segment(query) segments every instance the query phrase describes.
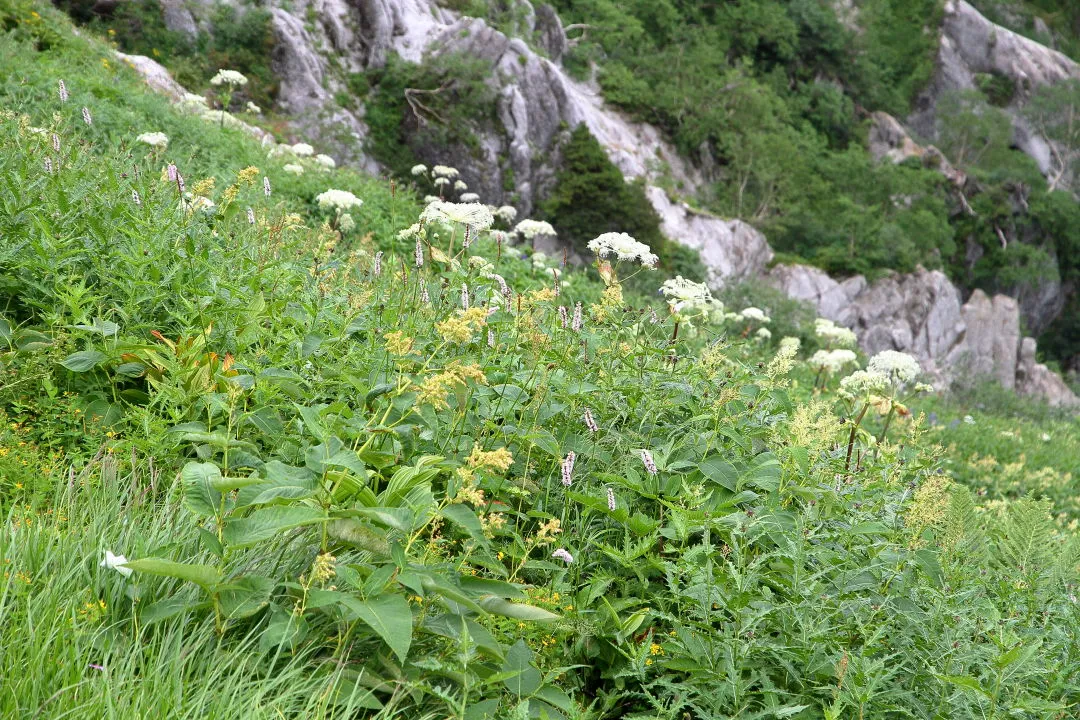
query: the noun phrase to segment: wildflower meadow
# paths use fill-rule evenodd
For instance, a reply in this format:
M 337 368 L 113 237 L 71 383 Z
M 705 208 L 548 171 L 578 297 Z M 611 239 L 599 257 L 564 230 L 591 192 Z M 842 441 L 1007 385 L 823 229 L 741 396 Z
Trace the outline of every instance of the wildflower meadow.
M 769 306 L 727 306 L 703 283 L 658 271 L 655 249 L 622 232 L 599 235 L 584 266 L 532 251 L 531 239 L 556 233 L 551 224 L 487 205 L 446 166 L 415 166 L 408 181 L 369 177 L 323 156 L 317 143 L 264 145 L 227 119 L 154 96 L 128 67 L 101 68 L 102 43 L 63 24 L 30 21 L 31 4 L 0 0 L 0 212 L 0 714 L 4 718 L 665 718 L 1068 718 L 1080 713 L 1080 544 L 1074 474 L 1080 451 L 1075 422 L 1011 400 L 939 393 L 910 356 L 890 351 L 866 357 L 850 331 L 822 320 L 785 335 Z M 205 89 L 227 109 L 244 75 L 224 68 Z

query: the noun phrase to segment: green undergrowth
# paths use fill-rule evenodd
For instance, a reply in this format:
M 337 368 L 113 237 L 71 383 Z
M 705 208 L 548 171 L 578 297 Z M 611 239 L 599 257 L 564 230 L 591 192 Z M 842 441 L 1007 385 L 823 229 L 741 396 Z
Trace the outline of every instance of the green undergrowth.
M 652 295 L 666 277 L 628 261 L 562 270 L 557 288 L 545 260 L 524 256 L 472 207 L 425 211 L 425 225 L 412 192 L 341 169 L 292 176 L 246 135 L 177 113 L 123 68 L 104 69 L 94 40 L 73 36 L 59 20 L 27 35 L 24 27 L 0 37 L 0 717 L 172 717 L 379 718 L 1070 718 L 1080 702 L 1076 645 L 1079 541 L 1067 521 L 1055 516 L 1068 508 L 1023 486 L 983 498 L 943 458 L 909 377 L 861 385 L 819 372 L 804 358 L 828 344 L 766 295 L 731 295 L 732 311 L 754 296 L 765 306 L 725 313 L 714 302 L 668 307 Z M 170 135 L 167 151 L 134 142 L 140 132 L 160 130 Z M 166 169 L 172 159 L 188 181 L 183 193 Z M 798 332 L 805 342 L 778 349 L 781 333 Z M 315 199 L 330 187 L 351 207 Z

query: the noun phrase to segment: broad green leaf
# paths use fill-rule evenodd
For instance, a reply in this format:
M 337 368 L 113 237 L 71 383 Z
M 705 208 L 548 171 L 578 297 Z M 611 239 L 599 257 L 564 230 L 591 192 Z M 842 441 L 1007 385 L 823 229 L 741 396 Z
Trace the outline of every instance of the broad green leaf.
M 245 547 L 270 539 L 282 532 L 298 527 L 326 521 L 327 518 L 321 509 L 303 506 L 272 506 L 256 510 L 249 517 L 230 519 L 226 524 L 223 531 L 223 539 L 229 545 L 235 547 Z
M 782 471 L 779 461 L 771 452 L 765 452 L 754 458 L 748 470 L 743 476 L 741 485 L 753 487 L 766 492 L 772 492 L 778 489 Z
M 412 612 L 404 596 L 397 594 L 388 594 L 367 600 L 360 600 L 349 596 L 346 606 L 376 632 L 398 657 L 401 662 L 405 662 L 412 639 Z
M 231 580 L 226 585 L 218 586 L 219 600 L 222 611 L 226 618 L 233 619 L 239 619 L 249 617 L 257 613 L 269 604 L 270 596 L 275 586 L 275 581 L 270 578 L 258 576 L 246 576 Z
M 466 531 L 471 538 L 481 546 L 488 546 L 488 539 L 484 536 L 482 526 L 474 511 L 468 505 L 458 503 L 445 506 L 441 512 L 443 517 L 461 527 Z
M 511 602 L 501 597 L 489 596 L 478 600 L 479 606 L 489 613 L 520 620 L 538 622 L 548 622 L 557 620 L 560 616 L 545 609 L 525 604 Z
M 73 372 L 86 372 L 94 368 L 106 360 L 108 356 L 101 352 L 92 350 L 86 350 L 73 353 L 67 356 L 60 364 L 67 369 Z
M 218 569 L 207 565 L 179 563 L 165 558 L 148 557 L 127 562 L 124 566 L 136 571 L 156 575 L 172 577 L 197 584 L 209 591 L 220 582 L 221 577 Z
M 509 691 L 520 697 L 532 695 L 542 686 L 542 677 L 539 671 L 531 664 L 533 654 L 523 640 L 519 639 L 507 652 L 502 667 L 503 673 L 514 673 L 503 682 Z
M 969 676 L 943 675 L 935 675 L 940 680 L 952 684 L 963 689 L 977 692 L 992 700 L 992 694 L 985 690 L 976 678 Z
M 181 472 L 181 479 L 184 489 L 184 503 L 187 508 L 194 513 L 206 517 L 215 516 L 219 510 L 221 495 L 215 488 L 216 483 L 220 482 L 222 478 L 220 469 L 214 463 L 207 463 L 187 462 Z
M 738 472 L 732 464 L 718 457 L 713 456 L 705 459 L 697 466 L 705 477 L 732 492 L 736 491 L 738 480 Z

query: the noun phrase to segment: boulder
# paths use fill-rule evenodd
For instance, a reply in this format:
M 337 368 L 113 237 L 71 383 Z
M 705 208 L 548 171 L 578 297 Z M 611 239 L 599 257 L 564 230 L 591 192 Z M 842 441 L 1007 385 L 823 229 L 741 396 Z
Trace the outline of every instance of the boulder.
M 962 188 L 966 182 L 966 174 L 953 166 L 939 149 L 933 146 L 923 146 L 914 141 L 902 124 L 892 116 L 880 111 L 873 113 L 868 139 L 869 150 L 873 158 L 878 161 L 885 159 L 898 164 L 910 158 L 917 158 L 924 167 L 938 171 L 954 185 Z
M 167 69 L 149 57 L 138 55 L 129 55 L 117 51 L 115 54 L 117 58 L 135 70 L 143 79 L 150 88 L 167 96 L 175 102 L 182 101 L 187 91 L 171 75 Z
M 691 208 L 684 203 L 672 201 L 664 190 L 653 185 L 645 189 L 647 196 L 661 218 L 661 229 L 665 236 L 688 247 L 698 250 L 708 273 L 707 282 L 714 289 L 719 289 L 728 282 L 742 280 L 761 275 L 774 255 L 763 234 L 741 220 L 728 220 Z
M 1036 341 L 1030 337 L 1024 337 L 1019 348 L 1016 389 L 1019 394 L 1042 399 L 1052 407 L 1075 408 L 1080 407 L 1080 398 L 1075 394 L 1058 374 L 1052 371 L 1044 364 L 1036 363 Z
M 1020 316 L 1018 304 L 1014 299 L 1004 295 L 995 295 L 992 299 L 980 290 L 976 290 L 960 311 L 966 328 L 965 347 L 966 358 L 965 369 L 977 376 L 993 376 L 1001 386 L 1011 390 L 1016 386 L 1017 372 L 1017 352 L 1020 345 Z

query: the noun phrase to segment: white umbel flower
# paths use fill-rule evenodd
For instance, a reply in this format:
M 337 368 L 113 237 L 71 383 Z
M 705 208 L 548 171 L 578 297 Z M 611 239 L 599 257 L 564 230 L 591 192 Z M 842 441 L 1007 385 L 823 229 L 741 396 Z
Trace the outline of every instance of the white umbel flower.
M 359 208 L 364 202 L 352 193 L 348 191 L 333 189 L 329 189 L 316 197 L 317 204 L 323 209 L 333 209 L 339 211 L 343 211 L 355 208 Z
M 675 278 L 664 281 L 659 291 L 667 300 L 672 311 L 677 313 L 694 312 L 708 313 L 712 312 L 723 313 L 723 304 L 713 298 L 709 289 L 704 283 L 696 283 L 679 276 Z
M 314 155 L 314 148 L 310 144 L 304 143 L 297 143 L 291 146 L 291 149 L 294 154 L 299 157 L 309 157 Z
M 886 350 L 874 356 L 868 363 L 867 370 L 882 375 L 892 384 L 896 386 L 902 386 L 914 381 L 921 372 L 921 368 L 917 360 L 912 356 L 906 353 L 890 350 Z
M 811 367 L 832 374 L 840 372 L 845 366 L 856 363 L 857 357 L 853 351 L 843 348 L 834 350 L 819 350 L 812 355 L 808 361 Z
M 768 323 L 772 320 L 760 308 L 750 306 L 744 309 L 738 313 L 740 319 L 747 320 L 751 320 L 763 323 Z
M 440 165 L 435 165 L 432 169 L 432 174 L 438 177 L 448 178 L 452 179 L 459 176 L 459 172 L 456 168 Z
M 424 222 L 433 222 L 454 223 L 471 226 L 476 231 L 487 229 L 493 224 L 494 218 L 486 206 L 478 203 L 456 203 L 440 201 L 436 201 L 431 203 L 425 208 L 420 217 Z
M 548 223 L 544 221 L 538 221 L 529 219 L 525 219 L 518 223 L 514 228 L 515 232 L 527 240 L 531 240 L 538 236 L 557 236 L 554 228 Z
M 213 86 L 228 85 L 233 87 L 247 85 L 248 79 L 243 74 L 237 71 L 225 69 L 219 69 L 218 73 L 209 81 Z
M 639 242 L 628 234 L 609 232 L 601 235 L 588 243 L 587 247 L 601 258 L 613 256 L 619 261 L 636 261 L 647 267 L 654 267 L 658 262 L 658 258 L 647 245 Z
M 412 167 L 410 172 L 413 176 L 417 176 L 422 175 L 427 173 L 428 169 L 426 165 L 422 164 L 417 164 Z
M 164 133 L 160 132 L 149 132 L 140 134 L 136 137 L 136 141 L 142 143 L 146 144 L 157 149 L 164 149 L 168 146 L 169 140 L 168 136 Z
M 850 348 L 855 347 L 857 340 L 855 333 L 846 327 L 836 325 L 834 322 L 825 318 L 819 318 L 815 320 L 815 334 L 822 339 L 828 344 L 843 348 Z
M 315 157 L 315 162 L 319 165 L 327 169 L 332 169 L 336 168 L 336 161 L 330 156 L 323 154 L 317 154 Z
M 283 166 L 283 171 L 287 173 L 299 176 L 303 175 L 305 171 L 303 166 L 294 163 L 290 163 Z

